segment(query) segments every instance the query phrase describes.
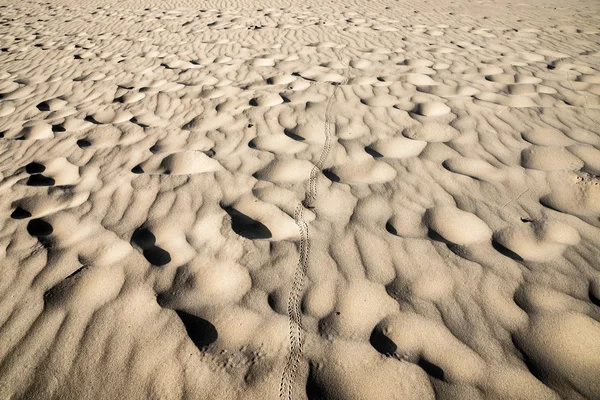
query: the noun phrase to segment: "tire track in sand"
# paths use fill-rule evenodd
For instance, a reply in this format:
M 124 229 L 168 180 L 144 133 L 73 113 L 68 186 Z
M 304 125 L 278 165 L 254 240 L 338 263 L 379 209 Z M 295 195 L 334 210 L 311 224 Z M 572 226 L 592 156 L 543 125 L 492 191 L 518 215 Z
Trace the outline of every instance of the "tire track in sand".
M 305 199 L 295 207 L 294 218 L 300 233 L 299 262 L 295 272 L 291 291 L 289 296 L 287 309 L 289 321 L 289 328 L 290 350 L 286 364 L 283 371 L 280 386 L 280 400 L 293 400 L 293 389 L 303 345 L 302 329 L 301 297 L 304 284 L 304 279 L 307 271 L 311 248 L 308 225 L 303 216 L 304 208 L 313 209 L 317 194 L 317 180 L 328 157 L 331 147 L 332 138 L 331 133 L 331 108 L 339 87 L 349 81 L 347 76 L 340 84 L 334 84 L 335 88 L 328 100 L 325 112 L 325 124 L 324 128 L 325 140 L 319 159 L 310 172 L 308 190 Z M 341 49 L 338 59 L 343 58 Z

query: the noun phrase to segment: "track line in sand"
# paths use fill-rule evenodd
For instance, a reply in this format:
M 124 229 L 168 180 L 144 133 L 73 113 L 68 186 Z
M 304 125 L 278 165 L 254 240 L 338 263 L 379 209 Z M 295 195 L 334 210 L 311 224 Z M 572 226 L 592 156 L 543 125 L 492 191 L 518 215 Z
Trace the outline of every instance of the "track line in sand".
M 293 389 L 303 345 L 302 330 L 301 295 L 307 270 L 311 246 L 308 226 L 303 216 L 304 208 L 313 209 L 317 194 L 316 181 L 328 157 L 331 147 L 331 108 L 339 87 L 349 81 L 347 76 L 341 83 L 335 84 L 335 88 L 328 101 L 325 112 L 325 124 L 324 128 L 325 140 L 319 159 L 310 171 L 308 192 L 305 199 L 295 207 L 294 218 L 300 233 L 299 262 L 294 277 L 287 307 L 289 321 L 290 347 L 289 356 L 283 371 L 280 386 L 280 399 L 293 400 Z M 342 54 L 341 49 L 338 57 L 341 62 Z
M 325 141 L 322 152 L 319 159 L 312 169 L 309 178 L 309 191 L 305 199 L 300 205 L 309 208 L 313 208 L 317 193 L 316 183 L 318 176 L 322 169 L 326 160 L 327 160 L 331 147 L 331 117 L 330 112 L 336 94 L 340 86 L 347 82 L 348 78 L 345 78 L 340 84 L 336 84 L 335 89 L 328 101 L 325 113 L 325 125 L 324 129 L 325 137 Z

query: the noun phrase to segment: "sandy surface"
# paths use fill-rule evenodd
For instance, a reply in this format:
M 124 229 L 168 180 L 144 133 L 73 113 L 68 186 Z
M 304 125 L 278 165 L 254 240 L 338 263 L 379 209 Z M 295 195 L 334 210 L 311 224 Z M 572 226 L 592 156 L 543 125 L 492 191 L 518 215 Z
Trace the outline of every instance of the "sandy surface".
M 45 2 L 9 0 L 0 6 L 0 399 L 600 399 L 600 3 L 596 1 L 349 1 L 60 0 Z

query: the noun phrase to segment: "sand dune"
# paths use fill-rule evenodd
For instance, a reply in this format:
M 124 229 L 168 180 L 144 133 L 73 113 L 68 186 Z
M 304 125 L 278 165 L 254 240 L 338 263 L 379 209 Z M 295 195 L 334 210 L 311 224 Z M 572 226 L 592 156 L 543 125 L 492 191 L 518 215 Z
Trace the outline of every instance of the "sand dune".
M 589 0 L 531 2 L 476 0 L 452 1 L 128 0 L 6 1 L 0 7 L 0 399 L 599 399 L 600 390 L 600 3 Z

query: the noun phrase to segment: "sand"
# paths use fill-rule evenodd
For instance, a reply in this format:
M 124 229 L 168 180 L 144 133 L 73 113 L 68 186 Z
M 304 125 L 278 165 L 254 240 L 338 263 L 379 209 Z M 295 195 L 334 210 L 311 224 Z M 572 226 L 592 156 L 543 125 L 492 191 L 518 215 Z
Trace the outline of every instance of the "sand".
M 600 3 L 593 0 L 326 1 L 248 0 L 55 0 L 46 2 L 4 0 L 0 6 L 0 399 L 600 399 Z

